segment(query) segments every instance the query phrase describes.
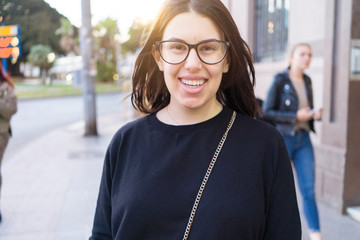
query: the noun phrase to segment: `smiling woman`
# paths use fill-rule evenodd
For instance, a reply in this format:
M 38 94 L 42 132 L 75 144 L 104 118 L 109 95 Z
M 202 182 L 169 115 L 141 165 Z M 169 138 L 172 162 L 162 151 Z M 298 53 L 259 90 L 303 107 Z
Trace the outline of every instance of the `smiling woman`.
M 257 240 L 273 239 L 280 240 L 301 240 L 301 228 L 290 161 L 281 135 L 271 126 L 254 118 L 260 109 L 254 94 L 255 75 L 250 49 L 242 38 L 230 13 L 220 0 L 166 0 L 145 39 L 133 68 L 131 102 L 144 116 L 123 126 L 114 136 L 106 154 L 92 233 L 90 240 L 135 240 L 204 239 L 211 240 L 228 239 Z

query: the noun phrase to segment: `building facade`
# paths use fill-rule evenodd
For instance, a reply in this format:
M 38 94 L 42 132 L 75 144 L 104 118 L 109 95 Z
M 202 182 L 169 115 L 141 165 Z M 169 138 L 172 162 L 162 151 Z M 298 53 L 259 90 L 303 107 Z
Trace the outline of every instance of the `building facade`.
M 335 209 L 340 213 L 344 213 L 347 207 L 360 205 L 360 141 L 360 0 L 222 0 L 232 14 L 242 36 L 246 40 L 254 55 L 256 74 L 256 82 L 255 93 L 258 98 L 264 99 L 275 73 L 284 70 L 287 66 L 287 50 L 296 43 L 309 43 L 313 50 L 313 59 L 307 73 L 312 79 L 315 108 L 324 107 L 324 113 L 323 120 L 315 125 L 317 132 L 311 136 L 315 147 L 316 167 L 316 180 L 317 198 L 322 202 Z

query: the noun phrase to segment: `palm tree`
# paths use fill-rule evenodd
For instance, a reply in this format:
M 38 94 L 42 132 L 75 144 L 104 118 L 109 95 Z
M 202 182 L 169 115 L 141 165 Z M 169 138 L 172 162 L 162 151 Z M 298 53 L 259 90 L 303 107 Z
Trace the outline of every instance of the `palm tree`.
M 41 44 L 39 44 L 31 47 L 30 52 L 28 56 L 28 60 L 33 66 L 37 66 L 40 68 L 42 80 L 43 84 L 45 84 L 46 80 L 48 77 L 48 73 L 50 68 L 54 65 L 55 55 L 53 51 L 50 46 Z M 51 77 L 50 79 L 50 85 L 51 83 Z
M 116 72 L 116 42 L 115 37 L 119 32 L 116 20 L 109 18 L 104 19 L 106 20 L 100 21 L 94 28 L 94 32 L 95 40 L 97 47 L 96 56 L 97 62 L 96 60 L 97 68 L 97 79 L 101 81 L 109 81 L 113 80 L 113 76 Z
M 61 38 L 59 44 L 61 48 L 66 54 L 67 55 L 71 54 L 78 55 L 80 54 L 80 50 L 75 37 L 75 31 L 74 27 L 69 20 L 65 18 L 61 18 L 60 21 L 61 27 L 56 30 L 55 34 L 57 35 L 61 35 Z

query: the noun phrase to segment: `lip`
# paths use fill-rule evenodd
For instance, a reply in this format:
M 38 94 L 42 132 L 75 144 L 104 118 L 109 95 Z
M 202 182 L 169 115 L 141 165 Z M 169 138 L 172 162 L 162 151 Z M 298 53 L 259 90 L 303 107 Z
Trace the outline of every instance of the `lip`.
M 201 76 L 195 75 L 183 75 L 185 76 L 180 76 L 179 79 L 193 80 L 197 81 L 195 80 L 203 80 L 207 79 Z
M 181 85 L 185 92 L 190 93 L 188 94 L 193 94 L 201 92 L 204 87 L 205 87 L 207 80 L 206 78 L 200 76 L 192 75 L 185 75 L 187 76 L 182 76 L 178 78 L 179 81 Z

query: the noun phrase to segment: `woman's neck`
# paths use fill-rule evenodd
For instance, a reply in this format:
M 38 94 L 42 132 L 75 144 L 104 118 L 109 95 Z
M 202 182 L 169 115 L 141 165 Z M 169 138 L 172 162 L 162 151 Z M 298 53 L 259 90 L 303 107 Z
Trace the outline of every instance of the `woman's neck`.
M 303 80 L 303 70 L 299 68 L 297 68 L 291 67 L 289 70 L 289 75 L 290 79 L 295 80 Z
M 218 114 L 222 110 L 223 106 L 217 101 L 213 102 L 207 104 L 207 106 L 203 106 L 200 108 L 187 108 L 182 106 L 178 106 L 175 104 L 170 103 L 168 106 L 158 112 L 157 116 L 159 120 L 167 124 L 174 125 L 189 125 L 199 123 L 207 120 L 212 118 Z

